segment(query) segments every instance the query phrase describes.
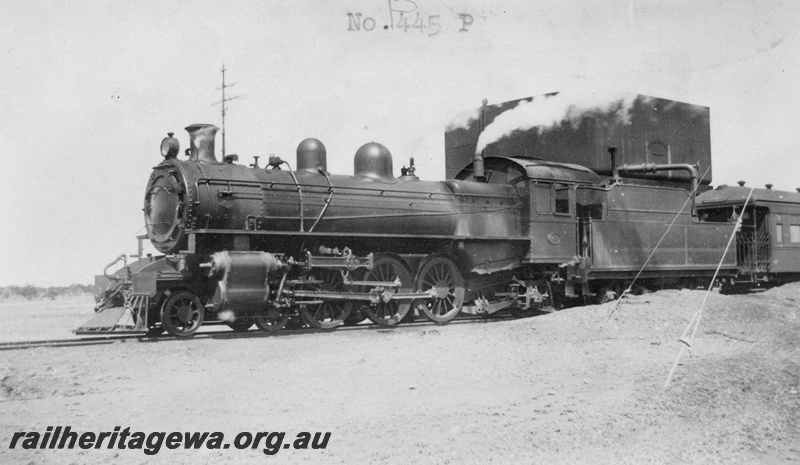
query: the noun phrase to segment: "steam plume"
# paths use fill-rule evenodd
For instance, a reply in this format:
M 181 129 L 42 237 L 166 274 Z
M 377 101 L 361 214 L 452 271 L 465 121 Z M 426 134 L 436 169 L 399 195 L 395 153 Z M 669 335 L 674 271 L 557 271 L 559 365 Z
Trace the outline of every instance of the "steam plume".
M 480 135 L 477 144 L 476 153 L 480 153 L 490 144 L 516 131 L 523 131 L 536 127 L 546 128 L 560 125 L 564 122 L 569 122 L 575 129 L 579 126 L 582 118 L 590 113 L 616 113 L 617 118 L 623 123 L 629 122 L 631 107 L 637 95 L 632 93 L 600 94 L 593 92 L 574 92 L 572 93 L 560 93 L 537 97 L 530 101 L 523 100 L 514 108 L 506 111 L 497 116 L 492 123 L 487 126 Z
M 479 119 L 480 115 L 481 108 L 479 107 L 477 108 L 473 108 L 460 112 L 453 116 L 453 117 L 446 127 L 447 132 L 451 131 L 455 129 L 464 128 L 468 128 L 471 123 Z

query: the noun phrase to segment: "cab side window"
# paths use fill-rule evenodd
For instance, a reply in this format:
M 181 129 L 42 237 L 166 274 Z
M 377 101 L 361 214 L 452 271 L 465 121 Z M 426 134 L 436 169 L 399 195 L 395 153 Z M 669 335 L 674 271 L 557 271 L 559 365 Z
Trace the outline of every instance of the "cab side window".
M 552 187 L 550 184 L 536 183 L 534 186 L 536 209 L 537 213 L 544 214 L 548 214 L 552 212 Z
M 539 214 L 551 214 L 568 216 L 573 213 L 571 188 L 570 184 L 541 182 L 535 182 L 533 185 L 533 191 L 535 195 L 535 200 L 536 212 Z
M 570 215 L 570 189 L 569 185 L 565 184 L 554 184 L 555 198 L 555 209 L 554 213 L 562 215 Z

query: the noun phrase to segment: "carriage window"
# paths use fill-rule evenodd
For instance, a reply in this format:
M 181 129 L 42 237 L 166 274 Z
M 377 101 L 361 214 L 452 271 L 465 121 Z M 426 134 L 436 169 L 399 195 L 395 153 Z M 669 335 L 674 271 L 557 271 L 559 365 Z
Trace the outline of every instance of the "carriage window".
M 781 224 L 777 224 L 776 226 L 775 239 L 776 243 L 782 243 L 783 241 L 783 229 Z
M 731 221 L 731 213 L 730 209 L 721 208 L 717 209 L 708 209 L 698 210 L 699 218 L 700 221 L 707 222 L 725 223 Z
M 552 209 L 552 190 L 550 184 L 541 184 L 537 183 L 535 186 L 536 210 L 538 213 L 547 214 L 551 213 Z
M 800 243 L 800 225 L 790 225 L 790 242 L 795 243 Z
M 555 214 L 570 214 L 569 186 L 564 184 L 555 184 Z

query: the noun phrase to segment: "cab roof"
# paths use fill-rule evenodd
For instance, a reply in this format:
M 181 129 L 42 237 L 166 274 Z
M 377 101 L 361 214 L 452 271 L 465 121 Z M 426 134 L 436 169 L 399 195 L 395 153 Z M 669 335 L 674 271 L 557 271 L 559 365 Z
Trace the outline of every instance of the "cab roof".
M 578 165 L 545 161 L 540 159 L 528 158 L 486 157 L 484 161 L 484 168 L 486 172 L 501 172 L 510 177 L 510 172 L 517 171 L 517 177 L 524 176 L 530 179 L 549 181 L 589 184 L 600 184 L 603 179 L 593 171 L 585 167 Z M 457 174 L 456 179 L 464 180 L 472 176 L 473 164 L 471 163 Z

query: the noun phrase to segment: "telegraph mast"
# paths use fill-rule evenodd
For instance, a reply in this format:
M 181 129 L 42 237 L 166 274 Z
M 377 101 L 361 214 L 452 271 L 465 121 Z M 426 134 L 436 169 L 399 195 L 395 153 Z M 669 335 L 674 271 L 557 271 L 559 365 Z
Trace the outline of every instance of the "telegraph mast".
M 216 90 L 221 90 L 222 94 L 222 99 L 218 102 L 217 102 L 212 105 L 221 105 L 222 127 L 222 158 L 224 159 L 226 152 L 226 140 L 225 117 L 227 111 L 226 102 L 239 98 L 239 95 L 235 96 L 226 97 L 225 89 L 236 85 L 236 83 L 226 84 L 225 77 L 226 70 L 224 63 L 221 69 L 222 77 L 222 86 L 217 88 Z

